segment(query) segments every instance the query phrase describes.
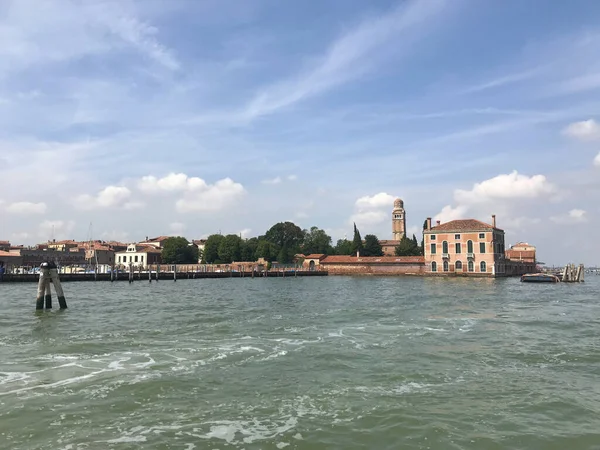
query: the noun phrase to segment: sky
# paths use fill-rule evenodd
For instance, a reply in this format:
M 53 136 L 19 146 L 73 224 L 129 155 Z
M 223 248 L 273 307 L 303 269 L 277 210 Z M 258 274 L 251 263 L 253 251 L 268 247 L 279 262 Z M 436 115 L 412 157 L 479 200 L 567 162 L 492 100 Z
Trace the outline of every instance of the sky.
M 195 240 L 217 232 L 257 236 L 277 222 L 290 220 L 305 229 L 318 225 L 337 239 L 352 236 L 353 222 L 365 234 L 391 240 L 391 211 L 395 197 L 404 199 L 409 234 L 418 234 L 426 217 L 443 221 L 468 217 L 490 222 L 493 213 L 509 244 L 524 240 L 538 247 L 538 259 L 548 264 L 578 263 L 600 265 L 600 241 L 593 233 L 600 218 L 600 2 L 574 0 L 567 3 L 548 0 L 485 2 L 478 0 L 311 0 L 293 3 L 274 0 L 119 0 L 86 2 L 65 0 L 3 0 L 0 4 L 0 238 L 27 245 L 64 238 L 133 241 L 160 235 L 182 235 Z

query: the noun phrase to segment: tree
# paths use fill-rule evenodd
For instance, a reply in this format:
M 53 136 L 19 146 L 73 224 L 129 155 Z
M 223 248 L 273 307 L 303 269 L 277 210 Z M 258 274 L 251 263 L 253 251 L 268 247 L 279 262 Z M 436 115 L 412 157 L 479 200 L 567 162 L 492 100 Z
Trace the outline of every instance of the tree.
M 271 261 L 275 259 L 278 253 L 279 249 L 276 245 L 268 241 L 263 238 L 258 238 L 257 248 L 255 252 L 255 259 L 263 258 L 267 261 Z
M 299 251 L 304 239 L 304 233 L 302 229 L 293 223 L 288 221 L 289 222 L 281 222 L 274 225 L 266 232 L 265 237 L 266 240 L 278 246 L 279 249 L 286 247 L 295 253 Z
M 169 264 L 194 264 L 198 263 L 199 250 L 197 246 L 191 245 L 187 239 L 183 237 L 169 237 L 164 242 L 161 254 L 162 262 Z
M 309 231 L 304 230 L 304 241 L 300 251 L 306 255 L 317 253 L 318 254 L 331 254 L 333 249 L 331 245 L 332 241 L 331 237 L 323 230 L 313 225 Z
M 346 239 L 339 239 L 336 244 L 335 248 L 333 249 L 336 255 L 351 255 L 352 253 L 352 242 Z
M 362 239 L 359 231 L 357 228 L 355 222 L 354 224 L 354 235 L 351 247 L 351 254 L 353 255 L 357 253 L 362 254 L 363 246 Z
M 403 236 L 398 246 L 395 247 L 395 256 L 420 256 L 420 249 L 416 243 L 416 239 L 410 239 L 405 236 Z
M 216 263 L 220 263 L 218 254 L 219 246 L 223 238 L 223 236 L 219 234 L 213 234 L 208 237 L 205 246 L 203 253 L 202 263 L 210 263 L 208 264 Z
M 255 256 L 259 241 L 257 237 L 253 237 L 242 242 L 241 251 L 241 261 L 249 262 L 253 262 L 257 260 L 256 256 Z
M 383 250 L 381 245 L 376 235 L 369 234 L 365 236 L 363 255 L 366 256 L 383 256 Z
M 218 258 L 221 263 L 230 263 L 234 261 L 240 261 L 241 257 L 241 247 L 242 239 L 238 235 L 230 234 L 223 237 L 220 242 L 218 248 Z

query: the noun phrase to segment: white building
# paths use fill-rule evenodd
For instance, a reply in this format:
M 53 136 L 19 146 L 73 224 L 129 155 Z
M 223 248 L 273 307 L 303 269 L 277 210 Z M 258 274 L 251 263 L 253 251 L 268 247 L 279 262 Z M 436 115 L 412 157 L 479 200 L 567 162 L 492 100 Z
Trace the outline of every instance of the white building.
M 161 264 L 161 250 L 152 245 L 130 244 L 125 251 L 115 252 L 115 264 L 128 267 L 131 265 L 135 268 L 139 268 L 146 269 L 150 265 Z

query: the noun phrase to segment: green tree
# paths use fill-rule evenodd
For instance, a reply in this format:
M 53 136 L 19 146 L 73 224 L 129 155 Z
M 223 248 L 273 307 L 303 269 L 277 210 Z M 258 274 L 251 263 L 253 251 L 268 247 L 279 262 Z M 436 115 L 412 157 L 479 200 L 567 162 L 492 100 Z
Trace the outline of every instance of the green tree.
M 169 237 L 164 242 L 161 254 L 162 262 L 169 264 L 194 264 L 198 263 L 199 252 L 197 246 L 193 245 L 184 237 Z
M 274 225 L 267 231 L 264 237 L 266 240 L 278 246 L 278 248 L 287 247 L 289 251 L 296 253 L 299 252 L 304 239 L 304 233 L 302 229 L 293 223 L 288 221 L 289 222 L 281 222 Z
M 416 239 L 410 239 L 405 236 L 403 236 L 398 246 L 395 247 L 395 256 L 420 256 L 420 249 L 416 243 Z
M 332 254 L 332 238 L 323 230 L 313 225 L 309 231 L 304 230 L 304 240 L 301 251 L 306 255 L 317 253 L 328 254 Z
M 363 244 L 362 239 L 359 231 L 357 228 L 355 222 L 354 225 L 354 235 L 351 247 L 351 254 L 353 255 L 357 253 L 358 251 L 362 256 Z
M 252 262 L 257 260 L 255 256 L 259 241 L 257 237 L 253 237 L 242 242 L 241 251 L 241 261 Z
M 352 242 L 346 239 L 339 239 L 336 244 L 335 248 L 334 249 L 334 253 L 337 255 L 351 255 L 352 253 Z
M 218 248 L 218 258 L 221 263 L 230 263 L 234 261 L 240 261 L 241 257 L 241 249 L 242 239 L 238 235 L 230 234 L 223 237 L 220 242 Z
M 218 254 L 219 246 L 223 238 L 223 236 L 219 234 L 213 234 L 208 237 L 204 247 L 202 262 L 211 264 L 216 263 L 220 263 Z
M 273 261 L 276 257 L 278 253 L 279 249 L 276 245 L 268 241 L 263 238 L 259 238 L 257 245 L 257 248 L 255 252 L 255 259 L 263 258 L 267 261 Z
M 369 234 L 365 235 L 365 239 L 363 252 L 364 256 L 383 256 L 383 250 L 381 245 L 376 235 Z

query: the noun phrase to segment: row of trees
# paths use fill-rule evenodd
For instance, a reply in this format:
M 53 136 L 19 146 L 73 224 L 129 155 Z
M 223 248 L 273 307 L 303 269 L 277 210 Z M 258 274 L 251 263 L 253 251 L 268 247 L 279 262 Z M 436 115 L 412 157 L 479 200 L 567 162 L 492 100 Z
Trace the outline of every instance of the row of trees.
M 202 255 L 202 263 L 210 263 L 223 264 L 234 262 L 255 261 L 259 258 L 263 258 L 267 261 L 277 261 L 281 263 L 290 263 L 296 254 L 301 253 L 307 255 L 314 253 L 332 255 L 355 255 L 358 251 L 361 256 L 383 256 L 383 249 L 376 235 L 368 234 L 363 240 L 358 229 L 355 224 L 353 240 L 341 239 L 333 247 L 332 239 L 325 231 L 314 226 L 308 230 L 304 230 L 291 222 L 281 222 L 274 225 L 262 236 L 245 239 L 233 234 L 226 235 L 214 234 L 208 237 Z M 182 237 L 172 237 L 165 241 L 162 252 L 162 261 L 169 264 L 177 264 L 196 263 L 199 259 L 198 248 Z M 415 235 L 411 239 L 404 237 L 394 251 L 397 256 L 405 256 L 422 255 L 423 247 L 418 245 Z

